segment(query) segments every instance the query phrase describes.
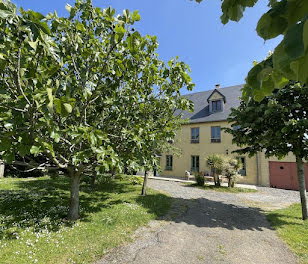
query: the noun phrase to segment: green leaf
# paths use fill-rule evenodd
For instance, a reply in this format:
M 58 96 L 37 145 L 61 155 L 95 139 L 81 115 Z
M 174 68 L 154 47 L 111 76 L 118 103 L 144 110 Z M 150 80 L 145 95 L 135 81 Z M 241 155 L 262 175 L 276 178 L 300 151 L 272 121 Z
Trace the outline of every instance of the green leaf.
M 307 50 L 308 46 L 308 20 L 306 20 L 305 24 L 304 22 L 303 33 L 303 40 L 305 52 Z
M 65 9 L 70 13 L 72 9 L 72 6 L 70 4 L 66 4 Z
M 79 22 L 78 22 L 76 26 L 76 29 L 83 32 L 85 31 L 85 28 L 83 24 Z
M 49 102 L 47 106 L 48 109 L 50 113 L 53 113 L 53 103 L 54 99 L 52 93 L 52 88 L 47 88 L 47 93 L 49 101 Z
M 127 23 L 129 22 L 129 10 L 127 9 L 125 10 L 123 10 L 123 16 L 125 20 L 124 19 L 125 23 Z
M 300 24 L 296 24 L 290 27 L 286 33 L 286 34 L 283 41 L 285 50 L 286 52 L 290 58 L 290 60 L 295 60 L 304 55 L 304 51 L 305 51 L 304 47 L 303 34 L 303 29 L 304 25 L 305 24 L 301 23 Z
M 289 23 L 290 24 L 294 24 L 301 20 L 302 20 L 302 18 L 306 16 L 308 12 L 308 1 L 306 0 L 290 0 L 292 1 L 288 1 L 288 6 L 287 4 L 288 9 L 287 16 Z
M 72 106 L 70 104 L 66 103 L 63 104 L 65 110 L 66 110 L 67 113 L 71 113 L 72 111 Z
M 38 44 L 38 40 L 34 41 L 36 42 L 28 41 L 28 43 L 33 50 L 36 50 Z
M 119 34 L 124 34 L 126 31 L 124 27 L 118 24 L 115 26 L 115 32 L 117 32 Z
M 62 112 L 62 103 L 60 99 L 56 98 L 54 100 L 54 104 L 56 107 L 56 112 L 59 114 L 63 113 Z
M 285 77 L 290 80 L 294 80 L 297 78 L 296 77 L 293 71 L 290 67 L 290 63 L 291 63 L 290 59 L 284 48 L 283 44 L 281 42 L 276 48 L 273 54 L 273 65 L 276 70 L 277 75 L 279 72 L 282 76 L 280 77 Z
M 14 4 L 10 1 L 6 1 L 0 0 L 0 18 L 5 19 L 16 14 L 16 9 L 17 11 L 16 5 Z
M 5 19 L 9 17 L 14 15 L 15 14 L 11 12 L 6 10 L 0 10 L 0 17 L 1 19 Z
M 23 157 L 29 154 L 30 152 L 31 147 L 29 145 L 25 145 L 23 144 L 19 147 L 18 152 L 21 157 Z
M 132 16 L 133 23 L 135 21 L 140 21 L 141 17 L 138 11 L 139 10 L 137 10 L 133 12 L 131 16 Z
M 2 159 L 6 162 L 4 163 L 11 164 L 15 159 L 15 153 L 13 152 L 6 152 L 2 157 Z
M 32 146 L 30 150 L 30 153 L 34 155 L 34 156 L 38 156 L 38 155 L 41 151 L 40 147 L 38 146 Z
M 277 17 L 273 17 L 269 14 L 267 13 L 262 16 L 257 25 L 256 29 L 259 36 L 266 40 L 274 38 L 283 33 L 286 29 L 288 25 L 288 24 L 287 20 L 283 17 L 275 16 Z
M 292 62 L 290 66 L 295 73 L 296 75 L 296 80 L 297 80 L 303 83 L 308 83 L 308 48 L 304 56 L 297 60 Z
M 3 138 L 2 140 L 1 138 L 0 145 L 0 151 L 5 151 L 9 150 L 11 146 L 11 142 L 7 139 Z
M 53 131 L 52 131 L 50 136 L 52 137 L 50 138 L 53 138 L 57 144 L 60 140 L 60 135 L 57 133 Z
M 140 43 L 139 39 L 141 38 L 140 34 L 138 32 L 134 32 L 132 35 L 127 38 L 128 47 L 132 53 L 136 52 L 138 49 Z

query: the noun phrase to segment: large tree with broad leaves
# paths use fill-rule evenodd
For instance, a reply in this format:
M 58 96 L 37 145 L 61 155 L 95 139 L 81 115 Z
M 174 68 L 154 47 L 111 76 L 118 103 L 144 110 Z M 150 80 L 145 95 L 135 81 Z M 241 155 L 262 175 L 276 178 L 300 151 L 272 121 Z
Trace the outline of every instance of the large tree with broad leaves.
M 235 152 L 246 153 L 252 156 L 260 151 L 264 151 L 266 157 L 275 156 L 281 159 L 290 153 L 294 154 L 296 158 L 297 172 L 302 210 L 302 216 L 304 220 L 308 218 L 307 205 L 307 201 L 303 161 L 308 159 L 308 121 L 307 117 L 308 113 L 308 87 L 299 85 L 301 83 L 292 83 L 280 89 L 276 89 L 271 95 L 264 98 L 259 102 L 250 99 L 248 102 L 242 101 L 240 105 L 237 109 L 233 109 L 228 119 L 229 122 L 232 123 L 232 127 L 237 127 L 237 129 L 225 128 L 225 131 L 229 133 L 233 136 L 233 142 L 241 148 Z
M 101 9 L 93 6 L 91 0 L 78 0 L 74 6 L 66 5 L 69 17 L 60 17 L 55 13 L 51 13 L 46 16 L 32 10 L 25 11 L 21 8 L 17 14 L 15 4 L 8 1 L 0 0 L 0 153 L 0 159 L 15 166 L 25 166 L 28 170 L 61 171 L 71 178 L 71 194 L 68 218 L 75 221 L 79 216 L 79 186 L 81 176 L 87 171 L 99 173 L 114 167 L 121 171 L 125 167 L 138 160 L 143 147 L 165 140 L 174 135 L 171 131 L 178 126 L 178 120 L 173 115 L 173 108 L 190 109 L 192 104 L 180 95 L 180 89 L 185 87 L 189 90 L 193 89 L 188 67 L 176 59 L 170 61 L 167 65 L 159 59 L 156 50 L 158 45 L 156 37 L 142 36 L 133 28 L 133 24 L 141 19 L 137 11 L 131 13 L 125 9 L 122 15 L 115 16 L 115 10 L 111 8 Z M 160 116 L 156 111 L 146 112 L 156 106 L 160 109 L 166 108 Z
M 266 41 L 283 35 L 283 39 L 270 56 L 258 63 L 255 63 L 254 67 L 250 70 L 246 79 L 246 84 L 243 90 L 243 97 L 246 101 L 250 98 L 260 101 L 264 97 L 271 94 L 274 89 L 283 87 L 291 80 L 300 82 L 303 84 L 308 83 L 308 0 L 267 0 L 269 8 L 268 12 L 262 15 L 256 27 L 257 34 Z M 242 18 L 244 12 L 247 7 L 253 7 L 259 0 L 223 0 L 221 5 L 222 13 L 221 20 L 223 24 L 227 24 L 229 20 L 238 21 Z M 195 0 L 200 3 L 204 0 Z

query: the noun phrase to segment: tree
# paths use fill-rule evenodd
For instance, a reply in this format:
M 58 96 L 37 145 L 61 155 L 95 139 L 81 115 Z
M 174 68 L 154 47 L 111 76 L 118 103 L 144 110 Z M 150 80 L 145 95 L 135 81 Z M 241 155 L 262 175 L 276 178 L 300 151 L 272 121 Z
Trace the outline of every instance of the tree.
M 216 154 L 211 154 L 213 155 L 209 155 L 206 159 L 207 167 L 208 165 L 211 169 L 211 172 L 214 178 L 214 182 L 215 186 L 220 186 L 221 184 L 219 176 L 223 171 L 224 165 L 224 158 L 222 155 Z
M 115 16 L 115 10 L 111 8 L 102 10 L 93 6 L 91 0 L 78 0 L 74 6 L 66 5 L 70 17 L 58 17 L 56 13 L 45 16 L 31 10 L 25 11 L 21 8 L 18 15 L 15 5 L 8 1 L 0 0 L 0 130 L 0 157 L 4 162 L 26 167 L 30 170 L 62 171 L 71 179 L 69 219 L 74 220 L 79 217 L 79 191 L 80 179 L 86 170 L 99 173 L 114 167 L 123 170 L 122 148 L 115 148 L 116 144 L 124 144 L 127 154 L 130 150 L 132 154 L 126 161 L 136 159 L 136 153 L 146 142 L 144 128 L 153 126 L 152 119 L 141 119 L 145 110 L 145 98 L 158 98 L 154 103 L 162 101 L 174 107 L 186 109 L 190 106 L 190 102 L 180 96 L 180 89 L 184 87 L 191 90 L 193 85 L 188 74 L 188 67 L 176 59 L 171 61 L 166 66 L 156 55 L 157 39 L 151 36 L 143 37 L 131 26 L 141 18 L 137 11 L 131 13 L 125 9 L 122 16 Z M 166 93 L 160 98 L 155 92 L 156 86 Z
M 265 96 L 270 95 L 275 88 L 282 88 L 291 80 L 301 82 L 302 85 L 308 82 L 308 73 L 307 69 L 308 65 L 308 0 L 268 0 L 269 11 L 262 15 L 257 25 L 256 30 L 259 36 L 266 40 L 275 38 L 282 35 L 283 39 L 270 56 L 255 65 L 249 72 L 246 79 L 246 84 L 243 90 L 243 98 L 246 100 L 253 98 L 259 101 Z M 259 0 L 223 0 L 221 5 L 222 13 L 221 20 L 224 25 L 230 21 L 239 21 L 243 16 L 244 11 L 248 7 L 253 7 Z M 200 3 L 203 0 L 195 0 Z
M 275 156 L 281 159 L 290 152 L 296 156 L 297 172 L 302 209 L 302 213 L 303 219 L 307 219 L 307 201 L 305 185 L 305 180 L 303 164 L 303 160 L 308 158 L 308 138 L 307 140 L 308 130 L 307 108 L 308 102 L 308 86 L 302 86 L 298 83 L 292 83 L 281 89 L 276 89 L 272 95 L 265 97 L 262 101 L 258 102 L 251 100 L 249 102 L 241 101 L 240 105 L 237 109 L 233 109 L 228 119 L 229 122 L 232 123 L 232 127 L 237 126 L 237 129 L 225 128 L 225 131 L 233 135 L 233 143 L 237 144 L 242 149 L 235 151 L 241 153 L 247 153 L 251 156 L 260 151 L 264 151 L 266 157 Z
M 228 186 L 229 188 L 233 188 L 235 184 L 237 175 L 238 175 L 238 171 L 241 165 L 241 164 L 240 160 L 233 157 L 231 157 L 225 156 L 224 159 L 223 172 L 226 177 L 227 177 L 228 181 Z

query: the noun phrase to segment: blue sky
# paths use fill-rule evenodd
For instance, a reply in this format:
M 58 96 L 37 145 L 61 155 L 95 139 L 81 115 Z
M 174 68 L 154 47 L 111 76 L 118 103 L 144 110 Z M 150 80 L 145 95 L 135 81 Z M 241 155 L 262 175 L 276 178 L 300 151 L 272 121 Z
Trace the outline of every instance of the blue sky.
M 221 10 L 220 6 L 221 0 L 205 0 L 200 4 L 187 0 L 93 0 L 94 4 L 103 8 L 110 6 L 116 9 L 116 13 L 122 13 L 123 9 L 139 10 L 142 19 L 134 26 L 142 34 L 157 35 L 159 43 L 158 53 L 161 59 L 166 61 L 173 57 L 179 56 L 181 60 L 188 64 L 192 71 L 191 76 L 196 85 L 194 92 L 213 89 L 215 84 L 219 83 L 222 87 L 235 85 L 244 83 L 245 78 L 254 60 L 260 61 L 278 44 L 279 38 L 266 42 L 257 35 L 255 30 L 258 19 L 268 10 L 265 1 L 261 1 L 253 8 L 247 9 L 243 18 L 239 23 L 231 22 L 224 26 L 220 21 Z M 65 8 L 66 3 L 73 5 L 74 1 L 70 0 L 11 0 L 16 4 L 26 9 L 31 9 L 45 14 L 56 9 L 59 15 L 67 15 Z

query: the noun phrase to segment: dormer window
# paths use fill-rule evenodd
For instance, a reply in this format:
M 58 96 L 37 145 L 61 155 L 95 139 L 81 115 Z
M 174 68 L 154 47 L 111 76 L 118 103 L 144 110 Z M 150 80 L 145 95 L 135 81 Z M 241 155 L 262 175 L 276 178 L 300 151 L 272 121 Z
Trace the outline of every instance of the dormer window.
M 220 92 L 219 85 L 216 85 L 216 88 L 207 99 L 207 101 L 209 105 L 209 112 L 211 113 L 215 113 L 224 111 L 224 105 L 226 102 L 226 97 Z
M 222 100 L 216 100 L 211 102 L 212 104 L 212 112 L 218 112 L 222 111 Z

